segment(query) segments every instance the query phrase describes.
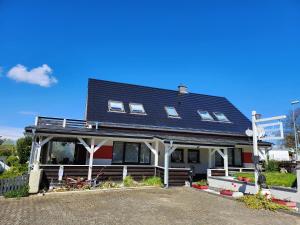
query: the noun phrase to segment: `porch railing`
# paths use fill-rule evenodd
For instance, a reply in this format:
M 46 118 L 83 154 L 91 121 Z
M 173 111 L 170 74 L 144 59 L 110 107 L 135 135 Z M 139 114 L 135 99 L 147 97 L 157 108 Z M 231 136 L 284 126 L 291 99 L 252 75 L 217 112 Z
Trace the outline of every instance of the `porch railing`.
M 121 181 L 124 177 L 128 175 L 132 176 L 136 181 L 141 180 L 148 177 L 157 176 L 163 179 L 164 177 L 164 168 L 151 165 L 93 165 L 92 178 L 96 177 L 99 172 L 104 174 L 99 178 L 104 181 L 106 180 Z M 87 177 L 89 165 L 40 165 L 40 168 L 43 169 L 43 182 L 47 183 L 54 182 L 58 182 L 58 174 L 60 166 L 63 166 L 63 180 L 67 177 Z M 169 168 L 169 184 L 172 186 L 181 186 L 185 185 L 185 181 L 189 181 L 189 168 Z
M 49 117 L 36 117 L 35 125 L 39 127 L 46 127 L 51 126 L 51 127 L 70 128 L 81 128 L 94 129 L 98 129 L 99 122 L 82 120 L 70 119 L 59 118 Z
M 216 176 L 225 176 L 226 174 L 226 170 L 224 169 L 207 169 L 207 177 Z

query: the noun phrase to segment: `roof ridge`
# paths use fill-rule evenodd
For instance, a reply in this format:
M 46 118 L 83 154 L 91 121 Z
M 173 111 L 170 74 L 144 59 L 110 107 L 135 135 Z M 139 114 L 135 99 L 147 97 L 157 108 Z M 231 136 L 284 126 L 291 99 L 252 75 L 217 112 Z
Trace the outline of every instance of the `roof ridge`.
M 107 82 L 117 84 L 129 85 L 130 86 L 141 87 L 145 88 L 161 90 L 166 91 L 175 92 L 179 92 L 176 90 L 168 89 L 164 88 L 160 88 L 156 87 L 142 85 L 136 84 L 127 83 L 123 82 L 118 82 L 109 80 L 105 80 L 93 78 L 88 78 L 88 82 L 92 81 L 91 80 L 103 82 Z M 227 101 L 227 98 L 223 96 L 219 96 L 213 95 L 205 94 L 190 92 L 188 94 L 198 95 L 205 96 L 220 98 L 226 99 Z

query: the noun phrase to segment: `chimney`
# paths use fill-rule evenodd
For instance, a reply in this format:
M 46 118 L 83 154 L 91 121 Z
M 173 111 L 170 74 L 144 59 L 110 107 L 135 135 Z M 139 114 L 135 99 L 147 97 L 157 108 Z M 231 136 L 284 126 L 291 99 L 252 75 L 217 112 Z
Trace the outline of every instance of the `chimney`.
M 178 90 L 179 94 L 187 94 L 188 93 L 188 89 L 185 85 L 181 84 L 178 86 Z

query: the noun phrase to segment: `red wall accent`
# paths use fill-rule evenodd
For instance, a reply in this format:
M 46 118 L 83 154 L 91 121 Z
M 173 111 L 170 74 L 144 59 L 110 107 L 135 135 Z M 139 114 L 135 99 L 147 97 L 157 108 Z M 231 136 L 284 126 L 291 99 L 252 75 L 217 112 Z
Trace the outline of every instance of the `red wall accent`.
M 250 152 L 243 152 L 242 155 L 243 159 L 243 163 L 253 163 L 252 157 L 252 153 Z
M 97 150 L 94 154 L 94 158 L 97 159 L 112 159 L 112 154 L 113 146 L 102 146 L 101 148 Z

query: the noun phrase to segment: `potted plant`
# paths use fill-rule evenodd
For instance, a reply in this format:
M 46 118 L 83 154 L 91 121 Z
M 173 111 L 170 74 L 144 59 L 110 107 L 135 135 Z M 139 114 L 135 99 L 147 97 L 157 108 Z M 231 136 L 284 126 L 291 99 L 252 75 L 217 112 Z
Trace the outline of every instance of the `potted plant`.
M 208 189 L 208 185 L 206 180 L 201 180 L 197 182 L 192 185 L 194 188 L 200 189 L 205 190 L 203 189 Z
M 223 195 L 228 196 L 232 196 L 233 195 L 233 191 L 226 189 L 224 189 L 220 191 L 220 194 Z
M 221 195 L 229 196 L 233 196 L 233 194 L 235 191 L 237 187 L 237 186 L 234 182 L 230 184 L 233 186 L 229 189 L 222 189 L 220 192 Z
M 271 201 L 280 205 L 281 205 L 291 208 L 295 208 L 296 206 L 296 202 L 294 202 L 287 200 L 283 200 L 272 197 Z
M 244 177 L 240 176 L 239 177 L 238 175 L 237 180 L 242 181 L 244 180 Z

